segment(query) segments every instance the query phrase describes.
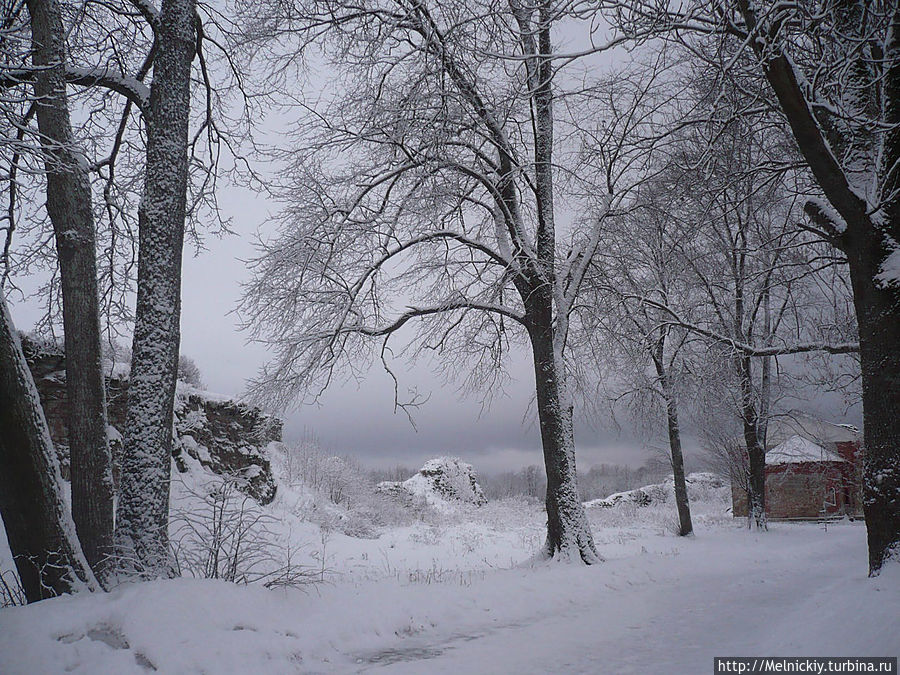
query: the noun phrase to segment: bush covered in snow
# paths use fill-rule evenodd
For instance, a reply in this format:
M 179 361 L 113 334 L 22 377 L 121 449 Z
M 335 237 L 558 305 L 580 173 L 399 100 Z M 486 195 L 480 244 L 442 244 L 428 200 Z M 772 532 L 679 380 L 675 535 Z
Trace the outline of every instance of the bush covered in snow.
M 674 480 L 670 477 L 661 483 L 644 486 L 633 490 L 617 493 L 605 498 L 585 502 L 587 514 L 595 533 L 595 539 L 603 540 L 608 530 L 611 537 L 620 536 L 615 532 L 629 528 L 648 529 L 664 535 L 677 533 L 678 519 L 674 496 Z M 692 518 L 694 525 L 723 525 L 731 523 L 730 509 L 731 503 L 730 484 L 715 473 L 691 473 L 686 478 Z
M 352 458 L 331 455 L 324 451 L 313 436 L 307 436 L 296 445 L 272 444 L 270 454 L 282 497 L 279 501 L 297 518 L 356 538 L 376 538 L 384 527 L 409 525 L 427 519 L 431 510 L 422 497 L 402 503 L 378 491 L 370 475 Z
M 312 565 L 299 563 L 307 557 L 302 554 L 303 545 L 282 539 L 279 533 L 281 526 L 279 518 L 244 492 L 244 477 L 219 475 L 206 472 L 201 468 L 173 481 L 169 529 L 174 562 L 179 576 L 210 579 L 220 579 L 234 583 L 258 583 L 268 587 L 306 584 L 317 575 Z

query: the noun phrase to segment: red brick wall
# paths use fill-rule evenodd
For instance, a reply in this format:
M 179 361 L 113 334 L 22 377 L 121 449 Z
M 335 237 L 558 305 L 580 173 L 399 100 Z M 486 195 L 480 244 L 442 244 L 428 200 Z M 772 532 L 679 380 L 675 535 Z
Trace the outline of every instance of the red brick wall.
M 819 518 L 824 510 L 828 514 L 859 513 L 858 502 L 855 498 L 855 486 L 852 476 L 852 468 L 844 462 L 813 462 L 797 464 L 766 466 L 766 506 L 767 516 L 772 519 L 795 518 Z M 747 496 L 743 489 L 732 484 L 733 516 L 746 518 L 748 510 Z

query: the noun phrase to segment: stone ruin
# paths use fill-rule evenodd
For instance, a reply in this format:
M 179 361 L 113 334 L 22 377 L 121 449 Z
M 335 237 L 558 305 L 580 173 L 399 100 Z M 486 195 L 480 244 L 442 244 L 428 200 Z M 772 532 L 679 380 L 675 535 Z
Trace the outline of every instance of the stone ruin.
M 188 472 L 192 459 L 215 474 L 238 476 L 241 480 L 242 489 L 261 504 L 268 504 L 274 499 L 277 487 L 266 452 L 268 444 L 282 441 L 282 421 L 258 408 L 227 397 L 212 394 L 179 382 L 174 409 L 173 460 L 178 472 Z M 63 478 L 69 478 L 69 458 L 67 424 L 68 405 L 66 391 L 64 350 L 57 345 L 22 335 L 22 346 L 36 385 L 52 439 L 60 461 Z M 114 481 L 118 480 L 118 459 L 121 454 L 128 386 L 127 369 L 110 367 L 106 379 L 108 431 L 113 459 Z

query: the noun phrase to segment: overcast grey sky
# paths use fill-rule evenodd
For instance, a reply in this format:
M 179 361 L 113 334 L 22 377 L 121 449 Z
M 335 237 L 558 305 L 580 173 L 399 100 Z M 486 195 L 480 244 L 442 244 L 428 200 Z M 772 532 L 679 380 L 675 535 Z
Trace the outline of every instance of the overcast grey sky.
M 483 471 L 494 471 L 542 462 L 538 427 L 531 400 L 534 390 L 530 359 L 523 353 L 513 360 L 512 374 L 514 379 L 503 396 L 498 396 L 486 411 L 476 398 L 461 399 L 453 386 L 443 386 L 440 374 L 421 364 L 400 376 L 401 393 L 410 387 L 431 398 L 413 412 L 414 429 L 404 412 L 393 412 L 393 383 L 379 365 L 374 366 L 362 382 L 337 380 L 317 405 L 305 405 L 286 414 L 285 438 L 290 441 L 307 432 L 314 434 L 329 451 L 354 455 L 370 466 L 385 466 L 395 464 L 417 465 L 438 454 L 457 454 Z M 238 393 L 267 357 L 264 346 L 246 343 L 247 335 L 237 330 L 237 317 L 231 313 L 240 295 L 240 283 L 248 277 L 243 260 L 254 256 L 254 235 L 277 206 L 250 192 L 234 188 L 222 196 L 221 204 L 231 218 L 235 236 L 206 239 L 206 251 L 196 258 L 187 250 L 184 263 L 182 332 L 182 352 L 197 361 L 209 389 L 224 393 Z M 641 464 L 654 453 L 629 435 L 581 424 L 578 429 L 579 461 L 584 468 L 600 462 Z

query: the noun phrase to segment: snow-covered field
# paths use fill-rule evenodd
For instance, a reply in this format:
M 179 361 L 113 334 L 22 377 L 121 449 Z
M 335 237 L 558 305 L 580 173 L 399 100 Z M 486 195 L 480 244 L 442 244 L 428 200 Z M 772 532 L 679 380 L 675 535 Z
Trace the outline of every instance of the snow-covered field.
M 768 533 L 749 532 L 727 515 L 725 493 L 712 491 L 694 505 L 697 536 L 685 540 L 671 535 L 672 504 L 641 507 L 627 503 L 588 510 L 603 563 L 592 567 L 571 564 L 527 562 L 542 540 L 541 508 L 516 500 L 434 514 L 407 526 L 386 528 L 377 538 L 359 539 L 297 518 L 289 523 L 291 541 L 305 542 L 305 558 L 324 580 L 299 588 L 266 589 L 258 585 L 241 586 L 215 580 L 183 579 L 122 586 L 110 593 L 58 598 L 31 606 L 0 609 L 0 673 L 132 673 L 155 669 L 165 673 L 345 673 L 379 671 L 405 673 L 711 673 L 713 656 L 757 655 L 896 656 L 900 651 L 900 565 L 890 566 L 879 579 L 866 579 L 865 530 L 863 524 L 774 524 Z M 289 515 L 302 497 L 285 489 L 272 508 Z

